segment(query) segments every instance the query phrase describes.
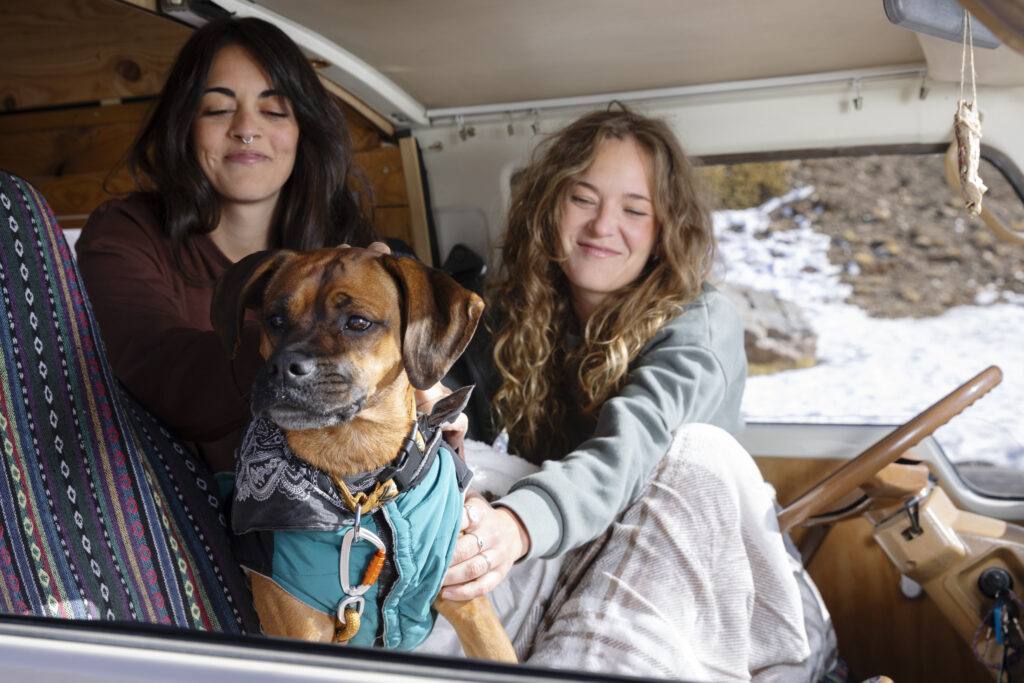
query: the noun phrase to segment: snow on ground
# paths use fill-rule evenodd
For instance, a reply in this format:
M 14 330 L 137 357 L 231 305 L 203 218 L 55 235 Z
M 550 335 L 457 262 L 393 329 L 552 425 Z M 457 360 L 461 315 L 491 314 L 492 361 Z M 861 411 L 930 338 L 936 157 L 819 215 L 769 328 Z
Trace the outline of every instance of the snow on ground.
M 809 195 L 814 189 L 805 186 L 750 210 L 715 212 L 714 219 L 720 247 L 719 280 L 772 292 L 803 307 L 818 337 L 818 364 L 811 368 L 749 378 L 742 408 L 747 420 L 900 424 L 991 364 L 1003 369 L 1003 383 L 935 434 L 953 462 L 986 461 L 1024 467 L 1024 303 L 1024 297 L 1011 298 L 1012 303 L 955 307 L 936 317 L 924 319 L 873 319 L 860 309 L 845 302 L 850 287 L 839 280 L 840 268 L 828 261 L 829 236 L 814 232 L 812 219 L 796 216 L 797 228 L 763 235 L 770 223 L 769 213 Z M 986 304 L 996 297 L 978 297 L 978 304 Z

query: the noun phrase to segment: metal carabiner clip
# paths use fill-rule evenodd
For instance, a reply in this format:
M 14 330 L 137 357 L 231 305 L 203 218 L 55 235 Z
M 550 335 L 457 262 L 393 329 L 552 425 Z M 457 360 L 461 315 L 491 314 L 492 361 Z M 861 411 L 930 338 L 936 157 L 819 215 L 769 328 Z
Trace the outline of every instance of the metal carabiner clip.
M 339 601 L 336 612 L 338 621 L 344 626 L 347 622 L 344 611 L 351 605 L 355 605 L 355 609 L 358 615 L 362 617 L 365 605 L 365 598 L 359 594 L 346 597 Z
M 354 528 L 349 530 L 344 534 L 339 555 L 339 578 L 342 589 L 345 594 L 351 596 L 361 596 L 372 586 L 363 584 L 353 587 L 349 579 L 349 566 L 354 539 L 358 536 Z M 368 529 L 364 529 L 360 532 L 362 537 L 369 541 L 380 551 L 387 551 L 384 543 L 378 536 Z
M 355 516 L 353 528 L 354 536 L 353 542 L 358 543 L 361 539 L 361 521 L 362 511 L 361 506 L 357 502 L 354 512 Z

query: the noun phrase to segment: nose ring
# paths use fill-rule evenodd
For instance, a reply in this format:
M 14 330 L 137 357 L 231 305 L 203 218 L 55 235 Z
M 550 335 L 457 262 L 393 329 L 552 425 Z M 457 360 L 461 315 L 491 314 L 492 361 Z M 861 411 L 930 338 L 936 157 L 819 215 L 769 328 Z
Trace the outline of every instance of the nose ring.
M 250 135 L 251 136 L 245 136 L 241 138 L 241 142 L 242 141 L 244 145 L 250 145 L 254 142 L 254 137 Z

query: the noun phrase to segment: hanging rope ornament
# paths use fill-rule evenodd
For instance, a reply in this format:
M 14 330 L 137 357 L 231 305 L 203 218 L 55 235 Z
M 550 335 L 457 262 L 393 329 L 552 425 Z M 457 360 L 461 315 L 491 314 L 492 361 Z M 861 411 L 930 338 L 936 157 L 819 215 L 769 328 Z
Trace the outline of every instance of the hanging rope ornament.
M 981 212 L 982 196 L 988 189 L 979 176 L 981 127 L 977 98 L 973 44 L 970 15 L 965 9 L 960 87 L 960 93 L 954 118 L 954 131 L 957 150 L 958 171 L 961 193 L 965 201 L 965 206 L 970 213 L 977 215 Z M 965 75 L 968 52 L 970 55 L 971 101 L 967 102 L 964 98 Z

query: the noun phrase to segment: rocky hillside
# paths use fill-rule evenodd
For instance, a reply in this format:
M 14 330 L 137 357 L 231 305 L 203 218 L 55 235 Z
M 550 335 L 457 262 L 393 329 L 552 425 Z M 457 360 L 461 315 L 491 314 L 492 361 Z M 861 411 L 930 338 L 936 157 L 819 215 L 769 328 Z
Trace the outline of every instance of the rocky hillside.
M 780 205 L 769 217 L 767 229 L 762 224 L 745 239 L 771 240 L 766 250 L 751 250 L 753 254 L 774 254 L 773 244 L 788 243 L 785 233 L 803 224 L 828 238 L 828 260 L 841 268 L 841 277 L 853 292 L 848 301 L 875 317 L 930 317 L 961 304 L 989 304 L 1004 300 L 1024 303 L 1024 246 L 1000 242 L 980 219 L 969 216 L 945 183 L 942 156 L 877 156 L 705 167 L 701 172 L 717 207 L 732 209 L 760 206 L 797 188 L 811 188 L 810 192 L 795 192 L 806 199 Z M 724 288 L 744 318 L 747 352 L 753 375 L 811 366 L 816 363 L 816 335 L 800 304 L 799 288 L 783 300 L 776 295 L 733 283 Z M 1024 204 L 997 170 L 985 162 L 981 175 L 990 188 L 984 205 L 999 213 L 1013 230 L 1024 231 Z M 810 276 L 822 265 L 809 263 L 802 268 Z
M 772 231 L 794 228 L 797 213 L 810 218 L 814 229 L 831 237 L 830 261 L 844 267 L 843 279 L 854 287 L 850 302 L 879 317 L 924 317 L 936 315 L 955 305 L 992 302 L 1024 293 L 1024 247 L 1000 242 L 979 219 L 968 215 L 944 181 L 942 156 L 920 156 L 878 156 L 826 159 L 787 163 L 784 167 L 792 186 L 812 185 L 816 190 L 806 200 L 781 208 L 774 217 Z M 984 201 L 1001 214 L 1015 230 L 1024 230 L 1024 204 L 996 168 L 983 162 L 982 177 L 990 189 Z

